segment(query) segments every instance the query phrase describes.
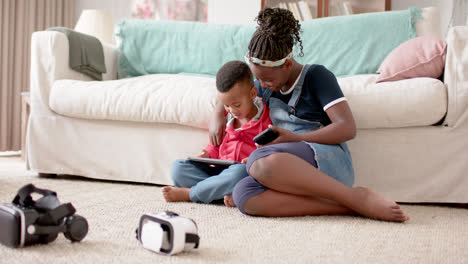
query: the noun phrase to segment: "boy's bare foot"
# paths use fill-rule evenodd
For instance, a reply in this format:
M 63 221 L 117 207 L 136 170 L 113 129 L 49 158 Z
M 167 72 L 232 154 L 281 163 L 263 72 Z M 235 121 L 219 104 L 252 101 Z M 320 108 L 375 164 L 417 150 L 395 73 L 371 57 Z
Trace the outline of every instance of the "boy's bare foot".
M 233 200 L 232 195 L 233 194 L 229 194 L 229 195 L 224 196 L 224 202 L 225 206 L 230 207 L 236 207 L 236 206 Z
M 167 186 L 162 189 L 163 196 L 167 203 L 168 202 L 184 202 L 191 201 L 190 198 L 190 188 L 185 188 L 173 187 Z
M 356 196 L 359 201 L 354 204 L 359 205 L 352 209 L 363 215 L 373 218 L 386 221 L 399 222 L 404 222 L 410 219 L 403 211 L 397 203 L 376 193 L 367 187 L 362 186 L 358 186 L 353 188 Z

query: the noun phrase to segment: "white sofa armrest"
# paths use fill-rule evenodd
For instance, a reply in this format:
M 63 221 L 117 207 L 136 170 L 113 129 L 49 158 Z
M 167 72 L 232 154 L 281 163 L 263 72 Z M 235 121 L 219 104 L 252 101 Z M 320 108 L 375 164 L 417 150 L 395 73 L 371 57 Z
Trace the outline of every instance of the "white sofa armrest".
M 452 127 L 460 126 L 468 121 L 468 26 L 457 26 L 450 29 L 447 35 L 447 52 L 444 76 L 444 82 L 447 86 L 448 92 L 448 108 L 446 117 L 443 124 Z
M 61 32 L 51 31 L 41 31 L 32 33 L 31 48 L 31 66 L 30 79 L 31 101 L 32 112 L 50 112 L 49 101 L 50 90 L 55 80 L 66 79 L 89 81 L 93 80 L 91 77 L 71 69 L 69 65 L 69 45 L 67 36 Z M 104 54 L 107 73 L 103 74 L 103 80 L 117 79 L 117 51 L 115 47 L 111 45 L 104 44 Z

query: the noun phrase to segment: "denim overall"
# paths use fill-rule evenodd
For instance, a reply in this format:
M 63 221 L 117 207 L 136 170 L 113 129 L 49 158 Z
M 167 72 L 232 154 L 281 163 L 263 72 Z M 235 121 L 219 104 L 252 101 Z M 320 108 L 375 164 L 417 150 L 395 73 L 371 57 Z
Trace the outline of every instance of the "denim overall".
M 279 99 L 271 97 L 272 91 L 266 88 L 263 92 L 262 100 L 269 106 L 270 112 L 270 117 L 273 125 L 286 129 L 294 133 L 299 134 L 307 133 L 318 129 L 322 127 L 322 123 L 301 119 L 295 116 L 295 109 L 301 95 L 305 76 L 311 65 L 304 65 L 304 68 L 294 89 L 288 105 Z M 352 186 L 354 182 L 354 171 L 351 156 L 346 143 L 333 145 L 305 142 L 312 148 L 315 154 L 315 160 L 319 170 L 348 186 Z

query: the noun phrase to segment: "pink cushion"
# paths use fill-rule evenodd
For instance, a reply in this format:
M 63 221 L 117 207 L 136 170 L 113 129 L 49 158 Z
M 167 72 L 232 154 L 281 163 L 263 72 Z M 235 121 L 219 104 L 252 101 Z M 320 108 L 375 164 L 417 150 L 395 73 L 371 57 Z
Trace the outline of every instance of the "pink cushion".
M 447 46 L 444 40 L 428 36 L 421 36 L 407 41 L 401 44 L 388 55 L 382 63 L 377 71 L 380 75 L 376 82 L 393 81 L 418 77 L 428 77 L 437 78 L 442 75 L 445 63 L 446 49 Z

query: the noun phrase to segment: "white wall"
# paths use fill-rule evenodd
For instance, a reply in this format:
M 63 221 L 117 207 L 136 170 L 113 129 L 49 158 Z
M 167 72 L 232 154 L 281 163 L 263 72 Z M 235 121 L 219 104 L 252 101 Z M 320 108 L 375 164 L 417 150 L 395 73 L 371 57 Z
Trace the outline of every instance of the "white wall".
M 251 24 L 256 22 L 254 20 L 261 8 L 261 0 L 208 0 L 208 23 L 229 24 Z

